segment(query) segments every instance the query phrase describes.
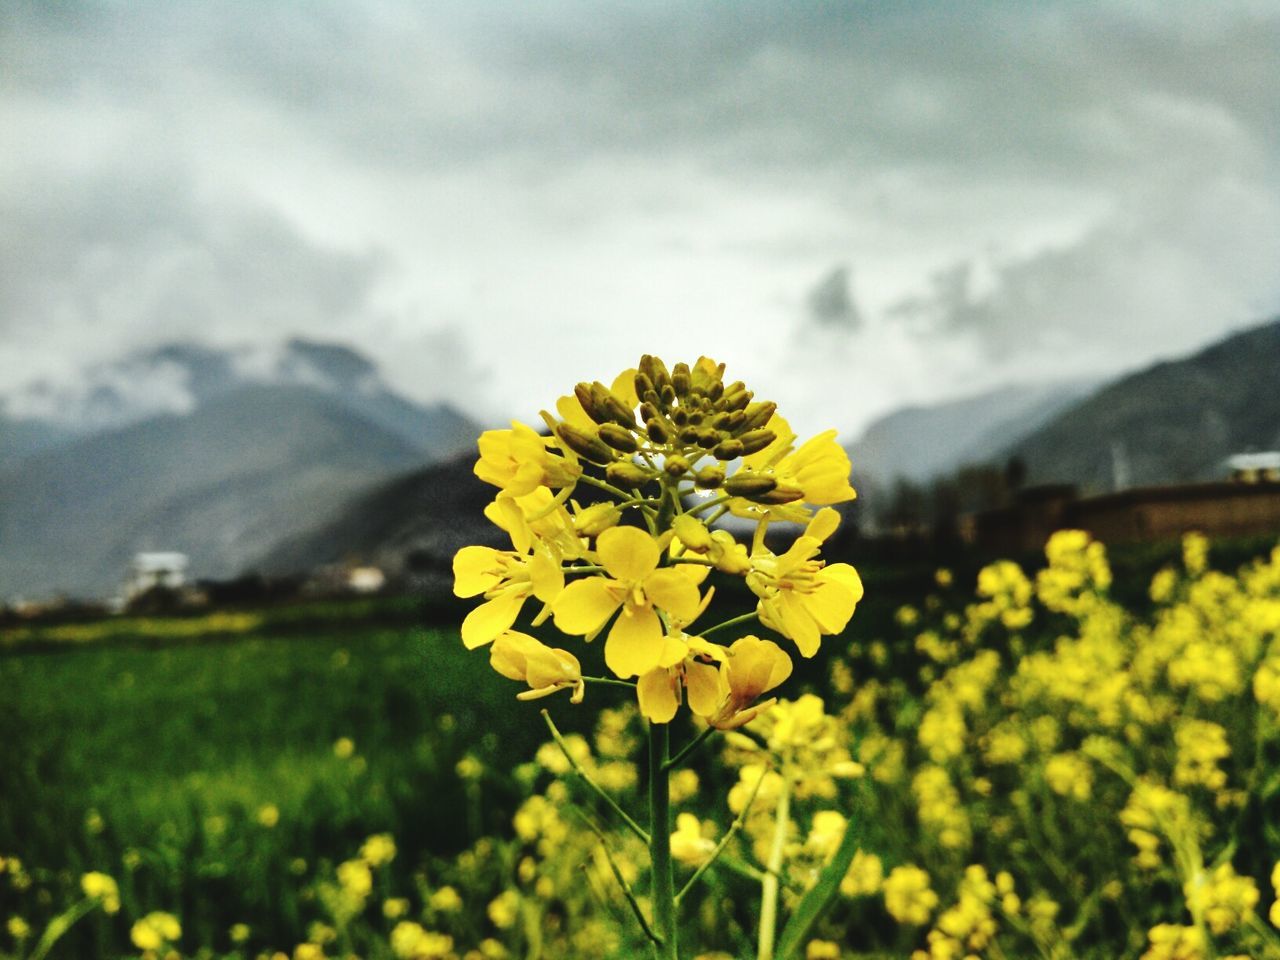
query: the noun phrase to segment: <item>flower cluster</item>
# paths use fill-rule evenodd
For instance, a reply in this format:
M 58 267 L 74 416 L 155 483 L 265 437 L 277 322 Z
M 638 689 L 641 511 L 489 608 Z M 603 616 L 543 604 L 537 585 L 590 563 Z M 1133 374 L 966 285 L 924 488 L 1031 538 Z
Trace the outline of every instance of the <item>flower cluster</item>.
M 528 601 L 538 605 L 531 627 L 551 621 L 560 633 L 589 641 L 604 633 L 603 663 L 616 679 L 635 682 L 640 710 L 652 722 L 670 722 L 683 703 L 712 726 L 728 730 L 744 725 L 773 701 L 760 699 L 789 677 L 793 662 L 777 641 L 749 634 L 726 646 L 706 639 L 724 624 L 698 631 L 693 626 L 712 601 L 711 574 L 742 579 L 757 600 L 753 615 L 763 627 L 794 643 L 803 657 L 815 655 L 822 637 L 843 631 L 863 593 L 859 576 L 847 563 L 824 564 L 820 550 L 840 524 L 835 505 L 853 499 L 848 458 L 831 430 L 801 444 L 772 402 L 757 400 L 741 381 L 724 382 L 724 366 L 706 358 L 672 367 L 649 355 L 608 384 L 583 381 L 542 415 L 547 434 L 521 423 L 482 434 L 475 474 L 499 490 L 485 515 L 509 537 L 512 549 L 466 546 L 454 558 L 455 594 L 484 599 L 464 620 L 461 637 L 469 649 L 490 644 L 494 670 L 529 687 L 521 700 L 568 690 L 574 703 L 582 700 L 586 681 L 579 655 L 514 629 Z M 778 551 L 766 533 L 779 521 L 805 525 L 785 550 Z M 755 527 L 742 541 L 717 523 L 728 516 Z

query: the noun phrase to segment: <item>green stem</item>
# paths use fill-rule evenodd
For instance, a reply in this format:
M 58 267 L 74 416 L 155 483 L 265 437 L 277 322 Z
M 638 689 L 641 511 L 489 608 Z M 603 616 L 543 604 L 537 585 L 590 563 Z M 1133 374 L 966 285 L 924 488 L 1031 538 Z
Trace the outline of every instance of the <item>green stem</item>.
M 661 938 L 654 932 L 623 874 L 608 847 L 608 839 L 596 824 L 575 808 L 574 811 L 584 823 L 599 839 L 608 864 L 646 937 L 655 945 L 655 949 L 661 945 Z
M 706 860 L 701 864 L 676 895 L 677 906 L 710 866 L 718 860 L 730 841 L 742 828 L 769 770 L 765 768 L 761 772 L 750 795 L 739 814 Z M 763 881 L 763 874 L 753 870 L 755 879 Z
M 707 500 L 686 512 L 690 515 L 696 515 L 705 510 L 725 504 L 734 498 L 727 495 Z
M 606 677 L 602 677 L 582 676 L 583 682 L 622 687 L 629 689 L 634 690 L 636 686 L 634 682 Z
M 704 630 L 700 631 L 699 635 L 705 638 L 711 634 L 751 620 L 758 618 L 758 611 L 754 610 L 749 612 L 724 621 Z
M 696 749 L 708 738 L 716 732 L 716 728 L 709 725 L 664 764 L 663 770 L 668 771 L 678 766 Z
M 790 785 L 784 776 L 777 804 L 775 829 L 765 877 L 762 882 L 762 896 L 757 960 L 773 960 L 776 936 L 779 893 L 779 879 L 789 827 L 790 807 Z
M 653 943 L 653 954 L 656 960 L 678 960 L 678 934 L 676 918 L 673 864 L 671 852 L 671 817 L 668 773 L 666 766 L 669 756 L 669 728 L 667 724 L 650 723 L 649 728 L 649 794 L 651 819 L 649 848 L 651 860 L 654 926 L 661 943 Z
M 100 900 L 96 898 L 85 898 L 51 920 L 28 960 L 43 960 L 49 951 L 74 924 L 98 906 Z
M 540 711 L 557 745 L 574 771 L 582 781 L 596 793 L 637 837 L 647 844 L 651 842 L 650 835 L 624 810 L 612 796 L 601 787 L 590 777 L 573 756 L 560 732 L 552 720 L 547 709 Z

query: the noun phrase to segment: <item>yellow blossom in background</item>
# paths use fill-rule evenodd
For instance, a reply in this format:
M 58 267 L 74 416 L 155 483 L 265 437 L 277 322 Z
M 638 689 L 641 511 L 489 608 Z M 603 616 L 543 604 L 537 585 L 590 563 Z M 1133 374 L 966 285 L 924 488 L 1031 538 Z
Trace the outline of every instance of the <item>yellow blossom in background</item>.
M 840 960 L 842 954 L 840 945 L 832 941 L 820 940 L 813 940 L 808 943 L 806 947 L 805 960 Z
M 445 960 L 453 954 L 453 938 L 444 934 L 428 931 L 419 924 L 411 921 L 401 921 L 393 928 L 390 938 L 391 948 L 396 957 L 402 960 Z
M 369 863 L 362 859 L 352 859 L 338 865 L 336 873 L 339 882 L 345 894 L 354 899 L 363 899 L 371 893 L 373 881 Z
M 517 919 L 520 902 L 519 896 L 514 890 L 506 890 L 488 904 L 487 914 L 491 922 L 500 929 L 507 929 L 514 925 Z
M 182 933 L 181 925 L 176 917 L 166 912 L 156 911 L 148 914 L 133 924 L 130 933 L 130 937 L 134 945 L 140 950 L 149 951 L 160 950 L 164 945 L 176 943 L 181 937 Z
M 460 910 L 463 906 L 462 898 L 454 887 L 446 885 L 434 891 L 429 898 L 428 903 L 431 909 L 440 912 L 451 913 Z
M 280 817 L 280 812 L 278 807 L 274 804 L 265 804 L 258 809 L 256 817 L 259 824 L 268 829 L 273 828 L 278 824 Z
M 228 936 L 232 943 L 239 944 L 245 943 L 251 936 L 251 928 L 246 924 L 242 923 L 238 923 L 231 926 L 228 931 Z
M 340 759 L 349 759 L 355 754 L 355 745 L 353 740 L 348 737 L 340 737 L 334 742 L 333 747 L 334 755 Z
M 370 836 L 362 845 L 359 852 L 360 857 L 374 869 L 390 862 L 395 858 L 397 850 L 394 838 L 389 834 L 384 833 Z
M 930 877 L 926 871 L 911 865 L 902 865 L 894 868 L 884 881 L 883 890 L 886 909 L 898 923 L 919 926 L 927 923 L 938 902 L 938 895 L 930 888 Z
M 848 897 L 870 896 L 879 892 L 883 884 L 884 878 L 882 862 L 878 856 L 859 849 L 855 853 L 848 870 L 840 885 L 840 892 Z
M 86 896 L 100 901 L 103 911 L 108 914 L 114 914 L 120 910 L 120 899 L 118 886 L 114 878 L 104 873 L 94 871 L 86 873 L 81 877 L 81 889 Z
M 694 814 L 680 813 L 676 820 L 676 827 L 671 836 L 671 848 L 673 859 L 688 866 L 696 866 L 705 861 L 715 847 L 715 842 L 705 836 L 702 823 Z
M 1214 934 L 1221 935 L 1252 918 L 1260 897 L 1256 884 L 1252 878 L 1238 876 L 1230 863 L 1223 863 L 1209 873 L 1201 871 L 1187 880 L 1183 890 L 1188 906 L 1194 915 L 1202 916 Z
M 1062 753 L 1050 757 L 1045 764 L 1044 773 L 1046 781 L 1054 792 L 1062 796 L 1069 797 L 1081 802 L 1088 800 L 1092 792 L 1093 776 L 1091 767 L 1085 759 L 1074 753 Z
M 20 943 L 28 938 L 31 934 L 31 929 L 28 923 L 22 917 L 14 915 L 10 917 L 6 924 L 6 930 L 12 938 Z

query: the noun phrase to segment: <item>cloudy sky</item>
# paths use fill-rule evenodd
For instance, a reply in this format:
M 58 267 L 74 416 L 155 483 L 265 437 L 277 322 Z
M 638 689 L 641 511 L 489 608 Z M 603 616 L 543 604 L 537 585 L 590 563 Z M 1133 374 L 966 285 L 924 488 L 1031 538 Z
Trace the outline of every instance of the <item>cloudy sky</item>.
M 884 410 L 1005 384 L 1108 373 L 1182 352 L 1280 312 L 1280 2 L 740 3 L 82 3 L 35 0 L 4 4 L 0 26 L 0 390 L 162 342 L 265 343 L 296 335 L 353 342 L 379 361 L 398 388 L 423 399 L 448 395 L 490 419 L 536 410 L 581 378 L 606 377 L 646 350 L 674 359 L 710 353 L 763 394 L 787 403 L 805 428 L 834 424 L 851 431 Z

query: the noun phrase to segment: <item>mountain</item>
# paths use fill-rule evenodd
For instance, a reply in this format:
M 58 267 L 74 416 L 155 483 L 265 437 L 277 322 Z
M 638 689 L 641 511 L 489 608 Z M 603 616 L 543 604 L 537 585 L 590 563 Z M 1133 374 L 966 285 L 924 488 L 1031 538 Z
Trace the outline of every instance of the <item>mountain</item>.
M 1002 463 L 1011 445 L 1029 435 L 1096 388 L 1094 381 L 1072 381 L 1037 385 L 1013 386 L 932 406 L 903 408 L 871 423 L 860 438 L 848 447 L 856 479 L 865 484 L 887 485 L 899 478 L 922 484 L 967 464 Z
M 10 451 L 0 463 L 0 596 L 105 595 L 118 590 L 127 562 L 140 550 L 175 550 L 188 554 L 192 576 L 214 578 L 236 575 L 283 542 L 325 522 L 350 498 L 394 476 L 473 448 L 479 428 L 448 406 L 420 407 L 384 387 L 373 364 L 348 347 L 293 341 L 271 354 L 220 351 L 183 345 L 161 348 L 90 372 L 74 390 L 34 387 L 9 406 L 29 415 L 0 417 L 0 440 Z
M 1280 322 L 1279 318 L 1227 338 L 1185 359 L 1161 363 L 1112 383 L 1013 445 L 1010 451 L 1024 458 L 1031 482 L 1072 482 L 1091 492 L 1112 490 L 1117 472 L 1131 485 L 1179 483 L 1222 477 L 1225 457 L 1238 452 L 1280 449 Z
M 393 573 L 411 572 L 417 575 L 448 574 L 452 556 L 460 547 L 470 544 L 502 545 L 504 537 L 483 515 L 483 509 L 494 498 L 494 488 L 478 480 L 473 473 L 474 453 L 465 453 L 449 461 L 412 471 L 383 483 L 352 498 L 329 521 L 278 544 L 256 565 L 261 571 L 278 574 L 304 571 L 319 564 L 344 562 L 371 563 Z

